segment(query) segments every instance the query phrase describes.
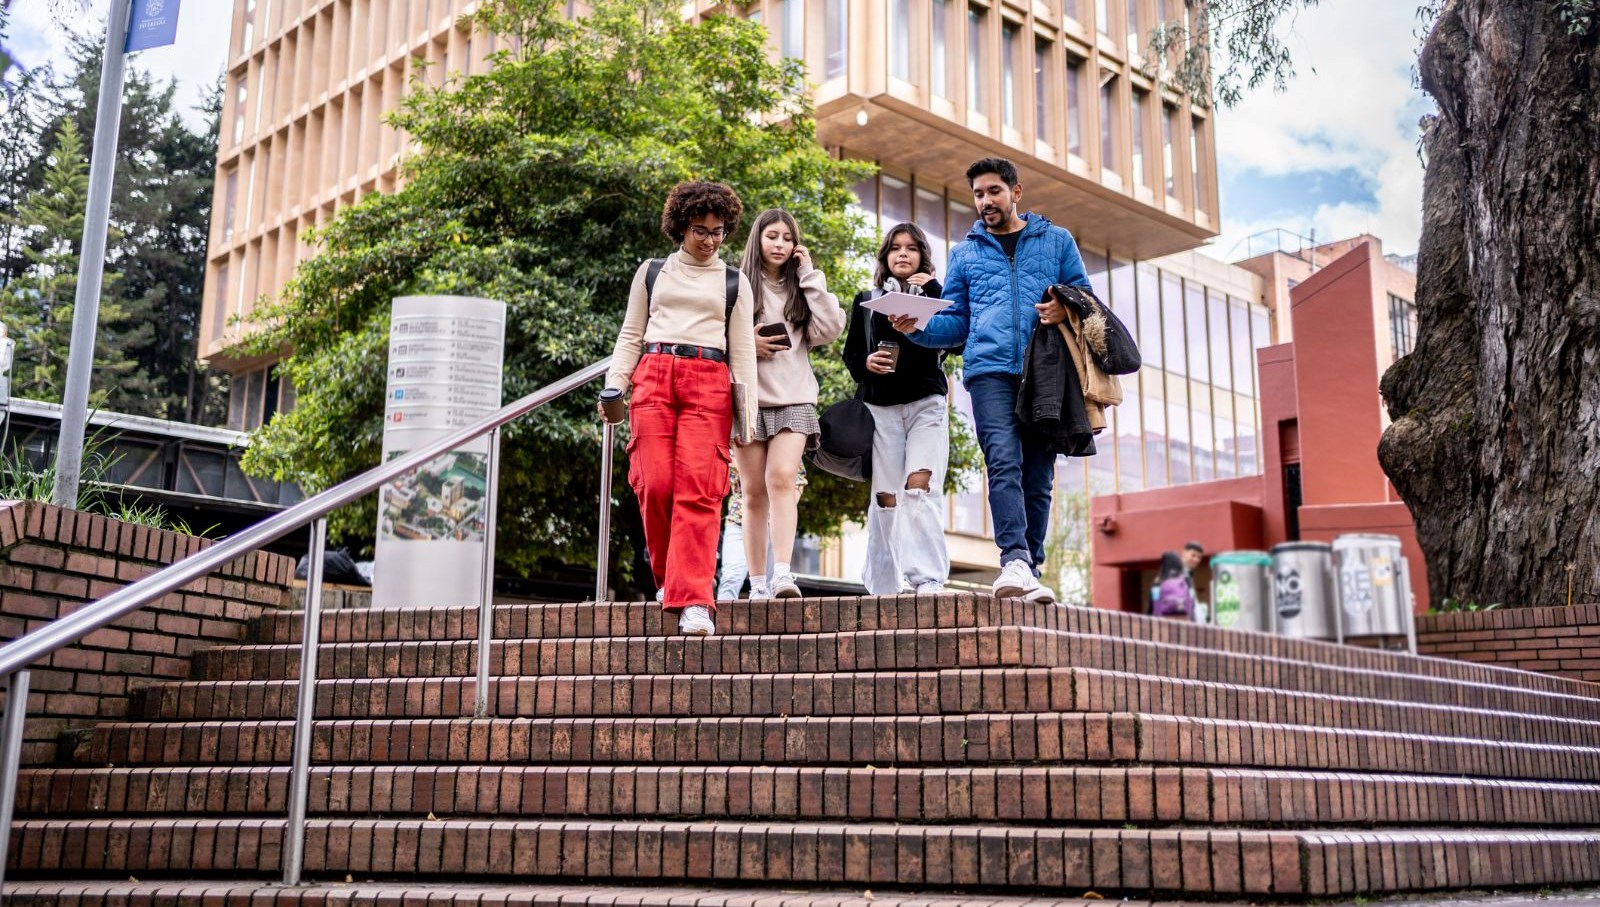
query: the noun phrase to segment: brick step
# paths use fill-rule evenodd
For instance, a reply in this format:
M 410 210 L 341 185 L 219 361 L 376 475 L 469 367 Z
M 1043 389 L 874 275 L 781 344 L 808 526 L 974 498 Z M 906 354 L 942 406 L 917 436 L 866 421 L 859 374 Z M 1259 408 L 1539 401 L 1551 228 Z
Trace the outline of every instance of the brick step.
M 632 637 L 601 639 L 520 640 L 493 643 L 490 672 L 498 676 L 667 675 L 757 673 L 820 673 L 991 667 L 1043 667 L 1072 666 L 1317 694 L 1445 705 L 1600 721 L 1600 701 L 1552 692 L 1511 689 L 1465 680 L 1387 673 L 1276 658 L 1022 627 L 882 630 L 811 634 L 697 638 Z M 476 643 L 460 641 L 327 644 L 320 649 L 319 678 L 466 677 L 476 675 Z M 222 646 L 196 653 L 193 670 L 198 679 L 252 681 L 298 677 L 298 645 Z
M 774 889 L 604 885 L 499 885 L 450 883 L 446 885 L 363 883 L 330 883 L 292 888 L 256 882 L 193 881 L 185 882 L 19 882 L 6 885 L 7 902 L 18 907 L 305 907 L 577 907 L 839 907 L 974 907 L 972 896 L 955 893 L 896 892 L 882 887 L 869 892 L 870 903 L 860 888 L 851 890 L 779 891 Z M 1090 899 L 985 894 L 980 903 L 986 907 L 1104 907 L 1103 895 Z M 1185 907 L 1177 902 L 1157 901 L 1125 907 Z M 1205 907 L 1231 907 L 1220 902 L 1208 901 Z M 1504 904 L 1483 907 L 1510 907 Z
M 1585 746 L 1600 738 L 1600 723 L 1508 712 L 1372 700 L 1147 676 L 1085 668 L 999 668 L 835 674 L 640 675 L 496 678 L 489 697 L 496 714 L 510 716 L 642 716 L 919 715 L 1037 711 L 1138 712 Z M 320 718 L 472 717 L 476 680 L 461 678 L 328 679 L 318 684 L 316 714 Z M 158 683 L 146 688 L 143 717 L 156 720 L 269 720 L 295 717 L 299 681 L 189 681 Z
M 926 822 L 1175 823 L 1190 825 L 1302 825 L 1591 826 L 1600 812 L 1600 785 L 1426 776 L 1196 768 L 1022 766 L 943 768 L 647 765 L 643 766 L 512 766 L 488 764 L 459 767 L 396 765 L 311 768 L 308 805 L 311 815 L 354 817 L 371 815 L 406 816 L 660 819 L 725 817 L 744 819 Z M 287 812 L 288 767 L 205 767 L 35 769 L 19 773 L 17 816 L 282 815 Z
M 311 759 L 326 763 L 418 763 L 515 762 L 625 763 L 647 761 L 705 764 L 905 764 L 932 765 L 1081 761 L 1442 774 L 1505 779 L 1600 780 L 1600 749 L 1133 713 L 984 714 L 912 717 L 711 717 L 688 721 L 676 718 L 367 719 L 315 722 Z M 74 754 L 79 762 L 114 765 L 288 762 L 294 725 L 287 721 L 109 723 L 98 724 Z
M 1398 831 L 1257 831 L 863 824 L 720 822 L 499 821 L 313 820 L 308 823 L 304 867 L 312 878 L 349 875 L 393 877 L 648 880 L 739 883 L 880 885 L 1242 894 L 1313 896 L 1360 892 L 1575 883 L 1600 879 L 1600 832 L 1425 829 Z M 277 869 L 282 847 L 282 820 L 181 818 L 117 820 L 24 820 L 14 823 L 13 859 L 35 871 L 112 875 L 182 872 L 265 876 Z
M 816 633 L 887 629 L 938 629 L 1021 626 L 1309 662 L 1324 665 L 1492 684 L 1512 689 L 1559 693 L 1591 700 L 1591 718 L 1600 719 L 1600 684 L 1463 662 L 1223 629 L 1100 609 L 1038 605 L 971 594 L 796 599 L 777 601 L 723 603 L 717 615 L 720 636 Z M 677 635 L 675 626 L 654 603 L 581 603 L 496 606 L 495 639 L 535 639 Z M 321 617 L 325 642 L 476 640 L 477 608 L 436 608 L 329 611 Z M 299 643 L 303 612 L 287 611 L 263 615 L 252 638 L 262 643 Z

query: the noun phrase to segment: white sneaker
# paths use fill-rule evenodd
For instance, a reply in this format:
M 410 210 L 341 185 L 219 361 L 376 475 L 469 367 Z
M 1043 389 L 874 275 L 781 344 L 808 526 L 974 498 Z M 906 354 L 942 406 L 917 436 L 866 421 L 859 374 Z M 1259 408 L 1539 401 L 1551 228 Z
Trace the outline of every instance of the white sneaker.
M 1037 579 L 1033 574 L 1031 566 L 1019 559 L 1007 562 L 992 585 L 992 594 L 995 599 L 1021 597 L 1029 594 L 1040 588 Z
M 917 585 L 914 591 L 918 595 L 929 595 L 942 593 L 945 589 L 944 584 L 938 581 L 925 581 Z
M 770 586 L 770 594 L 772 598 L 796 598 L 801 596 L 801 592 L 792 573 L 782 573 L 776 575 L 769 580 Z
M 1056 596 L 1053 590 L 1046 586 L 1039 584 L 1034 589 L 1024 594 L 1025 600 L 1031 603 L 1048 604 L 1052 604 L 1056 602 Z
M 769 589 L 766 585 L 752 585 L 749 592 L 748 601 L 761 601 L 770 600 L 772 596 Z
M 679 630 L 681 635 L 704 636 L 714 636 L 715 628 L 714 621 L 708 607 L 704 605 L 691 605 L 684 608 L 680 615 Z
M 658 588 L 658 589 L 654 596 L 657 603 L 661 603 L 664 602 L 664 588 Z

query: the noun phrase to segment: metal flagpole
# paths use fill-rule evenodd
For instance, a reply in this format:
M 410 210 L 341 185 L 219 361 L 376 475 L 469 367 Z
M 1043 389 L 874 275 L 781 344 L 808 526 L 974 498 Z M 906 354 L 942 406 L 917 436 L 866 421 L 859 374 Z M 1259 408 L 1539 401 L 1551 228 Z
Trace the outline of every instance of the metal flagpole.
M 105 258 L 106 237 L 123 93 L 126 54 L 125 43 L 129 25 L 132 0 L 111 0 L 103 59 L 90 166 L 88 198 L 82 237 L 69 355 L 52 499 L 56 505 L 69 508 L 76 507 L 82 462 L 82 453 Z

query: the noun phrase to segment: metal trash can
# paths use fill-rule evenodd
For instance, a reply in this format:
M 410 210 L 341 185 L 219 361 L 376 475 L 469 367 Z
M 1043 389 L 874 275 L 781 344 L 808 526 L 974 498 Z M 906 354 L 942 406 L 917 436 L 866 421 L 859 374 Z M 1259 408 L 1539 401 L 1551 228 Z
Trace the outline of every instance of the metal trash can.
M 1210 561 L 1212 577 L 1211 585 L 1212 623 L 1219 627 L 1270 633 L 1272 627 L 1270 607 L 1272 600 L 1272 558 L 1264 551 L 1227 551 L 1213 556 Z
M 1274 629 L 1281 634 L 1294 637 L 1327 640 L 1341 640 L 1341 635 L 1330 544 L 1303 541 L 1278 544 L 1271 549 L 1273 581 L 1273 602 Z
M 1345 637 L 1410 637 L 1410 604 L 1409 575 L 1398 536 L 1378 534 L 1348 534 L 1337 537 L 1332 545 L 1338 577 L 1339 598 Z

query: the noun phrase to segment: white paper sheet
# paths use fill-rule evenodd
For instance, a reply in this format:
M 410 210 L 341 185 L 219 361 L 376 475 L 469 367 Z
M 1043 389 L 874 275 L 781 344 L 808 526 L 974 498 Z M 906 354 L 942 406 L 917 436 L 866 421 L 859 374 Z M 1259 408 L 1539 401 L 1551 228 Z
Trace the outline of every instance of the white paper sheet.
M 929 318 L 949 305 L 948 301 L 932 297 L 896 292 L 888 292 L 862 303 L 868 309 L 891 317 L 908 316 L 916 318 L 916 329 L 920 330 L 926 327 Z

